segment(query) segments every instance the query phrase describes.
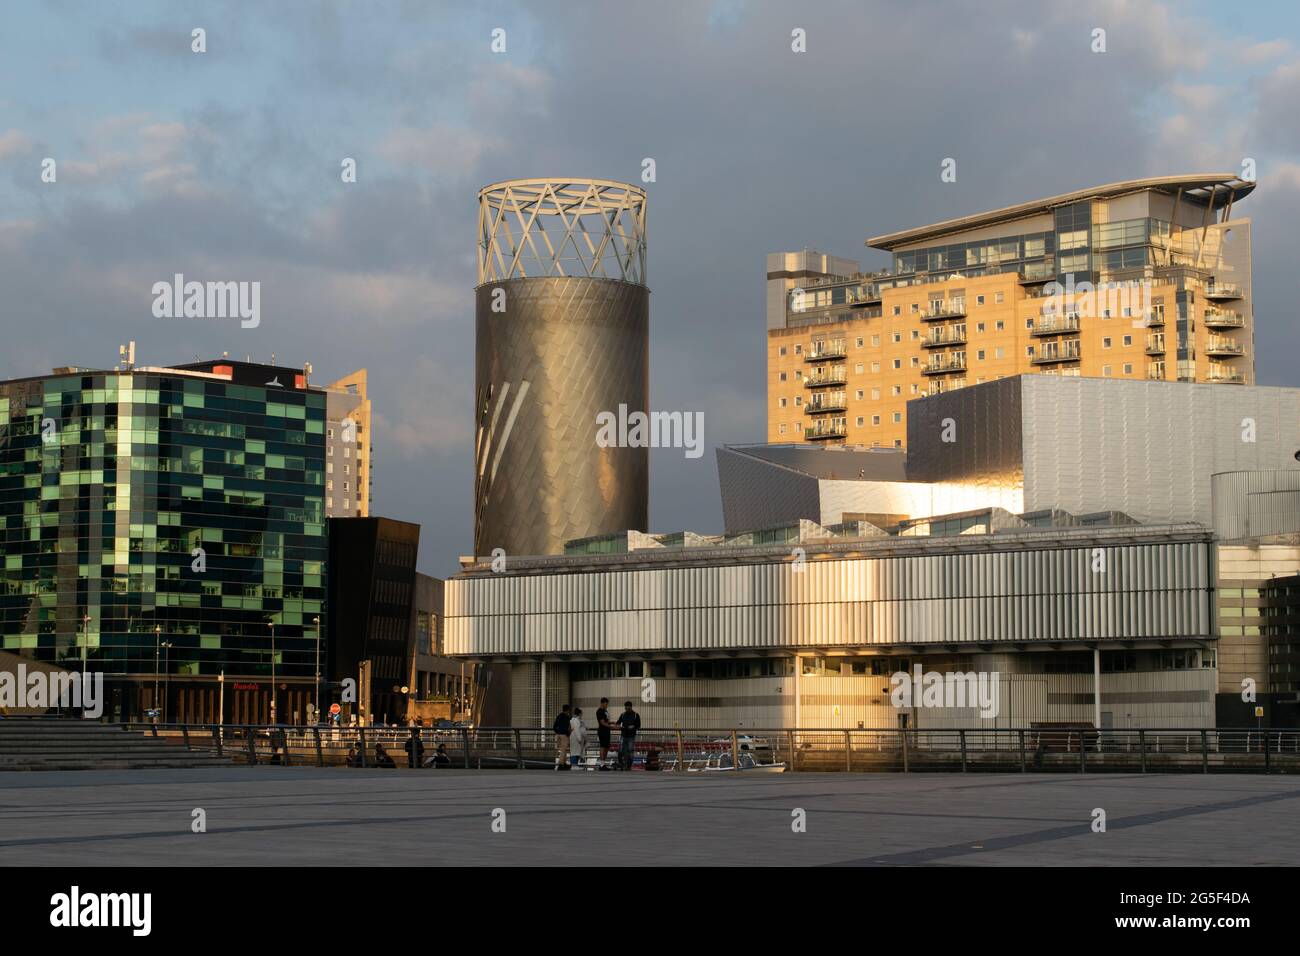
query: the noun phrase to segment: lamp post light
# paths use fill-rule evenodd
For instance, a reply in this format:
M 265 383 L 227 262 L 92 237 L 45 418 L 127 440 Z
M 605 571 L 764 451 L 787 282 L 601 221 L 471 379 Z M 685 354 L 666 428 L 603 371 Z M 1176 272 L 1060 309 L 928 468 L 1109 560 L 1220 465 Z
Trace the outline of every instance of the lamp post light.
M 320 708 L 321 704 L 320 695 L 321 682 L 320 663 L 321 625 L 320 617 L 316 615 L 313 619 L 316 632 L 315 665 L 315 710 L 317 723 L 320 721 Z
M 87 669 L 88 644 L 90 616 L 87 612 L 83 618 L 82 654 L 81 683 L 81 698 L 84 710 Z
M 152 709 L 158 710 L 159 658 L 161 627 L 156 625 L 154 629 L 155 637 L 155 676 L 152 699 Z
M 272 683 L 270 705 L 270 722 L 273 726 L 277 721 L 277 698 L 278 690 L 276 674 L 275 629 L 274 620 L 269 620 L 271 647 L 271 665 Z

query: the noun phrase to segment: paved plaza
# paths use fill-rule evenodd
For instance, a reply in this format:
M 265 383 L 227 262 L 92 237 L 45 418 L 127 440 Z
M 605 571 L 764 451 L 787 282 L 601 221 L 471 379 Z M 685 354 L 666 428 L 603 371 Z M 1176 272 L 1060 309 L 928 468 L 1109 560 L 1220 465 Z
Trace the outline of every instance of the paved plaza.
M 904 774 L 732 774 L 674 775 L 524 771 L 415 771 L 239 767 L 214 769 L 0 773 L 0 866 L 234 865 L 667 865 L 700 864 L 771 865 L 1294 865 L 1300 858 L 1300 777 L 1251 775 Z M 1106 833 L 1091 831 L 1094 808 L 1106 810 Z M 197 807 L 206 812 L 206 833 L 190 831 Z M 806 812 L 806 832 L 792 832 L 795 809 Z M 504 810 L 504 833 L 492 829 L 496 810 Z

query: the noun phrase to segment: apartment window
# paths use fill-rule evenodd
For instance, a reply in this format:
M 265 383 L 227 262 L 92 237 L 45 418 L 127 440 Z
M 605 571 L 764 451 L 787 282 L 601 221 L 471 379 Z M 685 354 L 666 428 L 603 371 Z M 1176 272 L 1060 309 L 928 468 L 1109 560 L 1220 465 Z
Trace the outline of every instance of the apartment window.
M 873 362 L 871 366 L 872 373 L 880 373 L 880 362 Z M 861 365 L 858 368 L 859 373 L 861 370 Z
M 802 396 L 795 396 L 795 405 L 798 407 L 802 405 Z
M 976 302 L 977 306 L 983 306 L 985 303 L 985 295 L 976 295 Z
M 891 392 L 893 396 L 901 396 L 901 386 L 896 385 L 892 387 Z
M 1026 356 L 1030 358 L 1034 357 L 1035 353 L 1035 347 L 1031 345 L 1026 347 Z
M 1003 331 L 1005 328 L 1005 323 L 1001 320 L 996 321 L 995 329 L 998 331 Z
M 801 344 L 794 345 L 794 353 L 797 355 L 802 354 L 802 348 Z
M 864 341 L 863 337 L 858 337 L 856 340 L 856 348 L 864 348 Z
M 982 361 L 985 359 L 985 354 L 984 350 L 977 350 L 977 360 Z
M 1031 318 L 1027 318 L 1025 324 L 1025 328 L 1028 330 L 1032 330 L 1034 326 L 1034 320 Z
M 327 448 L 327 456 L 332 457 L 334 453 L 334 446 L 330 444 Z
M 911 332 L 911 336 L 912 340 L 916 341 L 920 339 L 920 331 L 914 328 Z
M 901 369 L 901 359 L 897 358 L 893 360 L 893 368 L 896 370 Z
M 331 441 L 334 437 L 334 430 L 331 428 L 327 430 L 328 437 Z
M 862 400 L 864 397 L 864 391 L 861 389 L 857 389 L 855 396 L 857 400 Z
M 783 382 L 787 381 L 787 372 L 779 372 L 779 380 Z
M 901 332 L 893 332 L 893 342 L 897 344 L 902 342 L 902 338 Z
M 1112 346 L 1112 339 L 1109 337 L 1103 337 L 1102 344 L 1104 349 L 1110 349 Z
M 779 348 L 779 356 L 787 356 L 787 347 L 783 346 Z
M 976 328 L 978 333 L 985 333 L 985 323 L 981 322 L 976 324 Z
M 893 422 L 897 424 L 902 422 L 902 412 L 893 412 Z
M 1122 340 L 1125 347 L 1128 347 L 1132 345 L 1132 335 L 1125 335 Z
M 333 474 L 333 462 L 326 462 L 326 474 Z
M 880 426 L 880 415 L 872 415 L 872 426 Z
M 784 434 L 786 430 L 786 424 L 780 424 L 778 430 L 779 434 Z
M 911 314 L 919 314 L 920 310 L 919 303 L 913 302 L 910 307 Z
M 996 347 L 995 350 L 995 359 L 1001 359 L 1005 357 L 1005 347 Z
M 864 425 L 864 417 L 859 415 L 856 419 L 856 426 L 861 427 Z
M 873 347 L 878 347 L 880 344 L 880 336 L 877 334 L 872 336 L 872 340 L 871 343 Z
M 894 448 L 902 448 L 902 439 L 894 439 Z
M 919 393 L 919 384 L 913 383 L 910 388 L 911 390 L 911 394 L 915 395 Z
M 802 432 L 802 423 L 796 421 L 795 426 L 796 432 Z
M 1124 363 L 1123 370 L 1125 375 L 1131 375 L 1133 371 L 1133 367 L 1132 363 Z
M 920 362 L 919 357 L 913 356 L 910 363 L 911 367 L 915 368 L 919 367 Z
M 895 305 L 893 308 L 892 313 L 895 317 L 901 315 L 901 306 Z
M 779 398 L 779 408 L 783 408 L 787 407 L 787 398 Z
M 995 303 L 1002 303 L 1004 300 L 1004 294 L 1001 292 L 997 292 L 995 295 Z
M 861 374 L 864 369 L 864 365 L 861 363 L 855 363 L 855 374 Z M 873 363 L 873 371 L 878 371 L 878 363 Z
M 879 400 L 881 395 L 879 387 L 873 387 L 871 390 L 871 396 L 872 400 Z
M 1112 374 L 1112 367 L 1109 365 L 1102 365 L 1102 375 L 1109 378 Z

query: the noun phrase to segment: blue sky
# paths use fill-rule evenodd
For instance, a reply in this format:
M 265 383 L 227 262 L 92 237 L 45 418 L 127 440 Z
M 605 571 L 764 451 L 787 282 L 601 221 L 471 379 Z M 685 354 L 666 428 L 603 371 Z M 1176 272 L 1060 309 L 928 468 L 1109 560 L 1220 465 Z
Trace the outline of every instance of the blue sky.
M 855 2 L 695 2 L 377 3 L 63 2 L 5 4 L 0 49 L 0 378 L 30 374 L 61 364 L 112 365 L 119 342 L 136 339 L 141 361 L 161 364 L 223 353 L 315 365 L 318 380 L 370 367 L 377 411 L 376 512 L 422 522 L 424 569 L 446 575 L 470 548 L 475 194 L 486 182 L 544 174 L 637 180 L 643 157 L 655 158 L 659 180 L 649 185 L 652 407 L 703 411 L 708 445 L 764 438 L 763 254 L 807 246 L 881 265 L 861 247 L 864 237 L 1121 178 L 1195 171 L 1236 171 L 1245 156 L 1257 161 L 1261 188 L 1235 211 L 1254 220 L 1258 371 L 1261 383 L 1298 385 L 1293 223 L 1300 213 L 1300 5 L 1280 3 Z M 264 319 L 259 329 L 153 319 L 151 285 L 171 274 L 262 281 Z M 721 525 L 714 460 L 657 450 L 652 457 L 652 528 L 715 530 Z M 947 156 L 958 159 L 958 182 L 940 184 L 937 165 Z M 358 183 L 339 181 L 342 157 L 359 161 Z M 208 53 L 190 53 L 190 30 L 206 28 Z M 808 53 L 789 51 L 791 28 L 807 30 Z M 58 183 L 40 182 L 42 158 L 58 160 Z M 1106 54 L 1090 52 L 1092 29 L 1107 30 Z M 507 30 L 507 53 L 489 50 L 493 28 Z

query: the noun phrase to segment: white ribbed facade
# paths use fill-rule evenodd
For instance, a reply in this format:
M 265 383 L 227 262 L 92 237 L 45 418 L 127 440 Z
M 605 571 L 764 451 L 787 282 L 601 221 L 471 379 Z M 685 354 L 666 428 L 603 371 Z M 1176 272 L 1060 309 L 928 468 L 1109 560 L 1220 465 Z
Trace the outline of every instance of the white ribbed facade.
M 944 543 L 955 553 L 934 554 L 932 542 L 856 543 L 857 555 L 842 545 L 829 545 L 825 560 L 810 550 L 802 567 L 778 551 L 746 563 L 727 563 L 726 549 L 691 549 L 630 565 L 610 560 L 597 571 L 556 560 L 535 562 L 540 573 L 473 573 L 449 579 L 446 590 L 446 647 L 449 654 L 485 658 L 673 652 L 985 644 L 1007 642 L 1157 640 L 1212 637 L 1210 545 L 1204 533 L 1187 532 L 1167 540 L 1120 544 L 1133 533 L 1116 528 L 1076 547 L 1059 547 L 1060 534 L 1024 535 L 995 551 L 993 541 L 956 538 Z M 893 553 L 867 558 L 874 549 Z M 700 561 L 700 566 L 680 566 L 686 560 Z

